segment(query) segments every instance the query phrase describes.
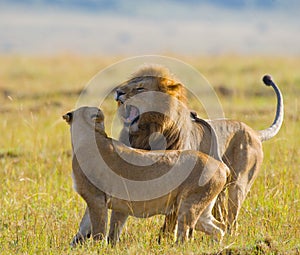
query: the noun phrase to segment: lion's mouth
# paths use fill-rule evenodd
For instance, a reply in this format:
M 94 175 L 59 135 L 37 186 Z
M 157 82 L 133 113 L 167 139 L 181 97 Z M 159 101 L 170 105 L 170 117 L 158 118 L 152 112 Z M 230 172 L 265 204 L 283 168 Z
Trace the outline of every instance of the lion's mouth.
M 125 105 L 125 117 L 123 119 L 125 125 L 131 125 L 138 121 L 140 113 L 139 112 L 138 108 L 134 106 L 130 105 Z

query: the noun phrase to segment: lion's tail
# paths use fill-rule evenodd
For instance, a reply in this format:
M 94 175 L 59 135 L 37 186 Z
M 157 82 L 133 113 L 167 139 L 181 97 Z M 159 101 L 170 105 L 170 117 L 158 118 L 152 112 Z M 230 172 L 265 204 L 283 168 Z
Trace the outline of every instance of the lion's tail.
M 277 86 L 272 80 L 271 76 L 267 75 L 266 74 L 263 78 L 263 82 L 264 82 L 266 86 L 272 86 L 276 94 L 277 98 L 277 106 L 275 119 L 270 127 L 266 129 L 258 131 L 259 133 L 260 139 L 261 141 L 265 141 L 270 139 L 276 135 L 279 131 L 282 125 L 284 116 L 284 107 L 282 95 L 280 90 Z

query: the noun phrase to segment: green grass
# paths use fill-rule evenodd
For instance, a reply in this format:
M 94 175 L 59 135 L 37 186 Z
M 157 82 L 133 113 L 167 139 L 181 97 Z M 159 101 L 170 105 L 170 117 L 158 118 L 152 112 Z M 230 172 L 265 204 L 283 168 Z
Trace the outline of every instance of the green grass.
M 200 254 L 225 253 L 230 249 L 233 254 L 298 254 L 300 249 L 300 179 L 299 174 L 300 156 L 299 105 L 300 85 L 300 58 L 252 57 L 230 56 L 189 58 L 183 59 L 201 71 L 215 88 L 224 87 L 232 91 L 231 95 L 219 95 L 226 117 L 241 120 L 255 129 L 263 129 L 273 122 L 276 101 L 272 90 L 262 85 L 261 78 L 264 73 L 271 73 L 283 92 L 285 103 L 285 121 L 280 133 L 273 139 L 264 143 L 264 164 L 243 206 L 239 219 L 239 235 L 232 237 L 227 236 L 221 245 L 212 244 L 210 238 L 198 232 L 193 242 L 177 246 L 165 241 L 160 245 L 155 242 L 164 217 L 158 216 L 143 220 L 130 218 L 124 230 L 120 244 L 112 248 L 103 243 L 87 242 L 84 246 L 71 250 L 68 245 L 76 231 L 84 210 L 84 201 L 73 191 L 71 176 L 71 150 L 69 128 L 61 119 L 62 114 L 75 107 L 79 92 L 98 71 L 114 62 L 117 58 L 97 58 L 64 55 L 49 57 L 0 56 L 0 133 L 0 185 L 1 189 L 0 208 L 0 254 Z M 110 114 L 108 107 L 105 113 Z

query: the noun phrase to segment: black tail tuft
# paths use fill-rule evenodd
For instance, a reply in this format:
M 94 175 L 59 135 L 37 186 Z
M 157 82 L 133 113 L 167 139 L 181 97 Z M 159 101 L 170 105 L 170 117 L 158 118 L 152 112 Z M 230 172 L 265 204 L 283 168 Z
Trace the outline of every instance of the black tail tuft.
M 269 75 L 264 75 L 263 80 L 263 82 L 266 84 L 264 85 L 271 86 L 273 84 L 272 77 Z

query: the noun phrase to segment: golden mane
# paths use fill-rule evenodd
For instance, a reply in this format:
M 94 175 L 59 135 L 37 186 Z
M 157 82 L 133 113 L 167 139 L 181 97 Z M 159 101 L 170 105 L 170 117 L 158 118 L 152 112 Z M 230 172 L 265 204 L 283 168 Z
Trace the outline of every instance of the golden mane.
M 143 66 L 139 67 L 139 69 L 132 74 L 131 77 L 132 78 L 148 76 L 158 77 L 170 79 L 175 80 L 177 80 L 175 76 L 171 73 L 169 69 L 163 66 L 157 64 L 153 64 L 147 65 L 149 64 L 144 64 Z M 177 82 L 179 82 L 178 80 Z

